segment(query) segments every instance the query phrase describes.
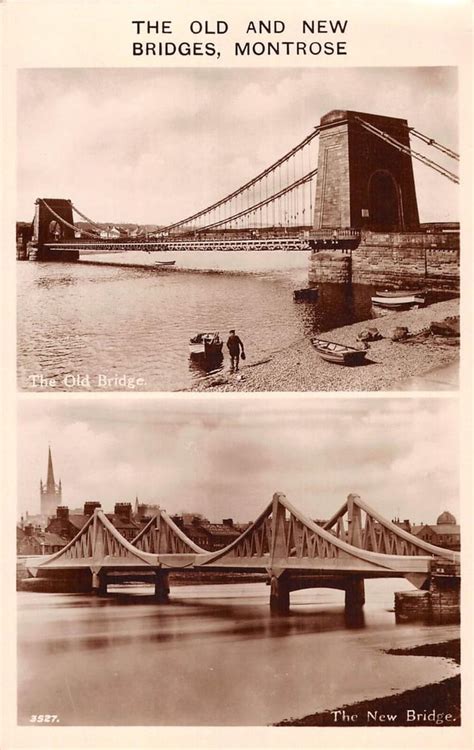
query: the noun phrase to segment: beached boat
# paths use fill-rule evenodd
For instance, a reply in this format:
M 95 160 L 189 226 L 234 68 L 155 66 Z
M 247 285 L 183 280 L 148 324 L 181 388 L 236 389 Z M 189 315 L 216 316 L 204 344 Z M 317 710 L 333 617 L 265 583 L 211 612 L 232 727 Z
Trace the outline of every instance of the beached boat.
M 376 291 L 376 295 L 371 297 L 372 304 L 376 306 L 383 307 L 387 309 L 400 309 L 409 308 L 413 306 L 417 306 L 424 305 L 425 301 L 425 292 L 416 290 L 418 291 L 393 291 L 395 292 L 385 291 L 382 292 Z
M 361 364 L 365 359 L 366 351 L 362 349 L 358 349 L 344 345 L 338 343 L 312 337 L 311 341 L 319 355 L 326 361 L 338 364 L 351 365 Z
M 154 265 L 160 267 L 167 266 L 171 266 L 175 265 L 176 261 L 175 260 L 171 260 L 169 261 L 155 261 Z
M 425 292 L 422 290 L 376 290 L 375 294 L 377 297 L 398 298 L 409 296 L 413 296 L 417 297 L 424 296 Z
M 305 288 L 303 289 L 294 290 L 293 295 L 295 301 L 315 301 L 318 299 L 319 293 L 318 289 L 314 288 Z
M 207 333 L 200 333 L 190 339 L 189 346 L 191 356 L 214 356 L 222 354 L 223 341 L 221 340 L 218 332 L 209 332 Z

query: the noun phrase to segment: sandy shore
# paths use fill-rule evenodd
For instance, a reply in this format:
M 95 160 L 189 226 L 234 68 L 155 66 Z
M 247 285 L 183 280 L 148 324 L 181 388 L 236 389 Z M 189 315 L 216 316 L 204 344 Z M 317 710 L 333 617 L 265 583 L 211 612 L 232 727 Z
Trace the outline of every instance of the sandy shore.
M 346 367 L 325 362 L 319 356 L 308 338 L 302 339 L 260 361 L 255 353 L 247 351 L 247 359 L 237 374 L 226 371 L 216 377 L 198 383 L 187 390 L 212 392 L 267 391 L 362 391 L 396 390 L 400 380 L 422 375 L 435 368 L 457 361 L 459 356 L 459 348 L 432 337 L 416 342 L 392 342 L 390 336 L 397 326 L 406 326 L 413 335 L 428 328 L 431 322 L 440 321 L 449 316 L 459 316 L 459 298 L 438 303 L 424 308 L 399 312 L 390 312 L 382 317 L 350 325 L 320 334 L 322 338 L 353 346 L 360 344 L 357 338 L 359 332 L 370 327 L 376 327 L 383 336 L 381 340 L 370 342 L 365 364 L 357 367 Z
M 375 700 L 363 701 L 331 711 L 316 713 L 300 719 L 292 719 L 280 722 L 277 726 L 423 726 L 459 726 L 461 722 L 460 674 L 437 683 L 430 684 L 395 695 L 385 696 Z M 439 657 L 451 660 L 460 665 L 460 640 L 456 640 L 406 649 L 395 649 L 387 652 L 392 654 L 425 657 Z M 349 720 L 343 717 L 354 717 Z M 387 719 L 388 714 L 393 718 Z

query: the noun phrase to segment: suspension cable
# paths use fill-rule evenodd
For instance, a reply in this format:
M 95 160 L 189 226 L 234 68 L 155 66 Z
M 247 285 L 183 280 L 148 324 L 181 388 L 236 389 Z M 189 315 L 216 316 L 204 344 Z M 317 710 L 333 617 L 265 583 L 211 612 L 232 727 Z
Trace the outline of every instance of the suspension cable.
M 215 203 L 200 211 L 184 219 L 162 228 L 163 232 L 183 226 L 231 200 L 251 187 L 256 183 L 273 172 L 293 155 L 313 140 L 320 133 L 320 128 L 318 125 L 314 131 L 307 136 L 304 140 L 275 162 L 255 177 L 234 191 Z
M 225 220 L 221 220 L 214 223 L 198 229 L 197 233 L 220 226 L 226 221 L 230 221 L 238 219 L 254 210 L 266 205 L 271 202 L 287 194 L 292 190 L 304 184 L 312 179 L 316 175 L 318 170 L 316 168 L 308 174 L 282 189 L 277 193 L 231 216 Z
M 429 145 L 442 152 L 446 155 L 458 161 L 459 161 L 460 157 L 458 153 L 447 147 L 435 141 L 434 139 L 427 136 L 418 131 L 413 127 L 409 127 L 408 129 L 413 135 Z
M 74 225 L 69 223 L 62 217 L 55 212 L 44 199 L 40 199 L 43 204 L 60 223 L 70 228 L 75 231 L 77 229 Z M 97 240 L 97 236 L 84 230 L 83 229 L 83 233 L 92 238 Z
M 80 211 L 79 211 L 75 205 L 71 203 L 71 205 L 74 211 L 83 219 L 98 229 L 102 231 L 103 227 L 98 224 L 94 221 L 89 218 Z
M 441 174 L 457 184 L 459 184 L 459 179 L 456 175 L 435 162 L 429 159 L 423 155 L 415 151 L 408 146 L 402 144 L 394 138 L 385 132 L 370 124 L 358 117 L 355 117 L 362 127 L 398 150 L 408 155 L 413 157 Z

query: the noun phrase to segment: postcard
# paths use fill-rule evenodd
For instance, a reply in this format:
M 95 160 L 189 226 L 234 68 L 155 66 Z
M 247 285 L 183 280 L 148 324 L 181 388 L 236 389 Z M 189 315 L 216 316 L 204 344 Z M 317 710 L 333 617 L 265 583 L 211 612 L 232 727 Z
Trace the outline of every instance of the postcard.
M 469 562 L 472 540 L 472 334 L 472 211 L 472 18 L 467 0 L 403 0 L 396 4 L 266 0 L 250 3 L 9 0 L 2 4 L 3 289 L 4 293 L 2 391 L 5 489 L 2 746 L 6 748 L 207 747 L 470 747 L 472 743 L 472 602 Z

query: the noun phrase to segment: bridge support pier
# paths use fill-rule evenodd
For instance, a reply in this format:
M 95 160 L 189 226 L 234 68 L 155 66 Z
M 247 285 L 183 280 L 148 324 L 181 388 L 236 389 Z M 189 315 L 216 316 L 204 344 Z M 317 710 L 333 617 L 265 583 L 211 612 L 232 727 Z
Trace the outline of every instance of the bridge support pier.
M 290 606 L 290 589 L 288 581 L 283 574 L 281 577 L 272 576 L 270 584 L 271 588 L 270 595 L 270 609 L 272 613 L 285 613 L 289 612 Z
M 154 595 L 155 599 L 159 602 L 164 603 L 168 602 L 170 589 L 169 584 L 169 576 L 168 572 L 158 571 L 155 577 L 155 588 Z
M 456 576 L 433 576 L 430 585 L 431 613 L 432 621 L 438 623 L 456 623 L 460 621 L 460 594 L 461 584 L 460 577 Z
M 103 572 L 98 573 L 92 572 L 92 593 L 98 596 L 107 596 L 107 573 Z
M 360 577 L 350 577 L 346 583 L 345 588 L 345 605 L 346 611 L 356 611 L 361 609 L 365 603 L 365 590 L 364 579 Z

